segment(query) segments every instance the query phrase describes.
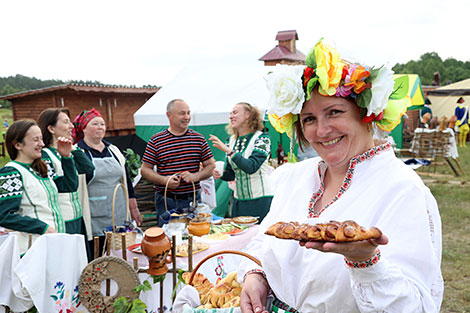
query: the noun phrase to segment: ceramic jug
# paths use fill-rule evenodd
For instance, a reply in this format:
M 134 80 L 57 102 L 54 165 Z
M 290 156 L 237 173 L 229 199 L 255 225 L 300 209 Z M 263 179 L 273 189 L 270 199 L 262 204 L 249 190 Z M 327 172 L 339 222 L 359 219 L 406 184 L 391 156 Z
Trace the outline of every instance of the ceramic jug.
M 165 234 L 162 228 L 158 227 L 151 227 L 145 231 L 144 236 L 141 243 L 141 249 L 143 254 L 148 258 L 149 262 L 149 268 L 147 272 L 152 275 L 161 275 L 167 273 L 168 269 L 166 264 L 171 262 L 170 251 L 171 253 L 171 243 L 169 238 Z
M 201 221 L 190 221 L 189 225 L 188 226 L 188 232 L 193 235 L 196 236 L 202 236 L 210 233 L 210 224 L 207 220 L 203 220 Z

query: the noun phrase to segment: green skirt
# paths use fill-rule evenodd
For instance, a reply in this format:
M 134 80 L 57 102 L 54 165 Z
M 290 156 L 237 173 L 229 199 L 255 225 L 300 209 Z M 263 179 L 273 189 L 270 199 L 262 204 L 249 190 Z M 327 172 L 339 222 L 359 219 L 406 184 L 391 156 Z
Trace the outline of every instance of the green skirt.
M 269 211 L 271 204 L 273 196 L 265 197 L 249 200 L 242 200 L 234 199 L 232 210 L 232 217 L 243 216 L 255 216 L 259 217 L 259 223 L 261 222 Z

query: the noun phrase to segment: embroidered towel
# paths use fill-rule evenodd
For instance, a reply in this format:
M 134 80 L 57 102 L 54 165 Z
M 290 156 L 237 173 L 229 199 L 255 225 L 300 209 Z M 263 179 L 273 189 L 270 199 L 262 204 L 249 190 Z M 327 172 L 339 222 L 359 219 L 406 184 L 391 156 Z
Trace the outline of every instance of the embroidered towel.
M 59 233 L 57 234 L 47 234 L 39 237 L 18 263 L 14 270 L 15 274 L 19 277 L 23 287 L 29 294 L 33 302 L 39 313 L 62 312 L 70 311 L 78 313 L 83 312 L 87 312 L 86 308 L 80 303 L 78 296 L 78 284 L 81 273 L 83 269 L 87 264 L 87 258 L 83 235 L 75 235 Z

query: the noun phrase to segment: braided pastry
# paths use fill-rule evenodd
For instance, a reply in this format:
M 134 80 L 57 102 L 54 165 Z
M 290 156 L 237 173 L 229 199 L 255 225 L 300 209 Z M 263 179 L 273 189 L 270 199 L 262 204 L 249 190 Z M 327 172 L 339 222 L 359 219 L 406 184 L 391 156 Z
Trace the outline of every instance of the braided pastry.
M 339 221 L 331 221 L 327 223 L 307 224 L 300 224 L 296 222 L 279 222 L 270 226 L 265 233 L 265 234 L 274 236 L 281 239 L 292 239 L 300 241 L 318 241 L 341 242 L 349 242 L 381 238 L 382 233 L 378 228 L 372 227 L 368 229 L 359 225 L 353 221 L 337 222 Z
M 199 308 L 208 309 L 226 307 L 232 307 L 238 305 L 239 307 L 239 299 L 242 288 L 241 284 L 237 280 L 237 272 L 235 271 L 230 273 L 215 286 L 201 273 L 195 273 L 192 283 L 193 287 L 197 290 L 202 304 Z M 185 272 L 182 276 L 186 284 L 188 284 L 192 272 Z M 238 297 L 238 302 L 233 299 Z
M 204 275 L 200 273 L 196 273 L 193 279 L 193 286 L 198 292 L 202 301 L 203 298 L 214 286 Z M 186 284 L 188 284 L 192 272 L 184 272 L 182 276 Z
M 226 283 L 222 283 L 217 285 L 209 291 L 205 300 L 207 300 L 204 302 L 210 302 L 213 307 L 218 308 L 222 307 L 225 303 L 229 302 L 232 299 L 233 295 L 231 292 L 232 288 L 230 284 Z

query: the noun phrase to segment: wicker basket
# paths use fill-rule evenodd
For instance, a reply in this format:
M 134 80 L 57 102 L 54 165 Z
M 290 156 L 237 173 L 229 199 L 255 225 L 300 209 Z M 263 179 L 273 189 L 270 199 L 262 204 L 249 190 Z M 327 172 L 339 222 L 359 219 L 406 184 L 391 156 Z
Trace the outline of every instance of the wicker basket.
M 211 258 L 218 255 L 225 254 L 235 254 L 243 256 L 251 260 L 260 266 L 261 266 L 261 262 L 254 257 L 244 252 L 239 251 L 235 250 L 223 250 L 210 254 L 200 261 L 194 269 L 189 279 L 188 284 L 192 286 L 194 277 L 201 265 Z M 186 309 L 182 312 L 203 313 L 222 313 L 241 312 L 240 307 L 224 308 L 213 308 L 209 309 L 197 308 L 193 308 L 189 309 L 187 304 L 185 304 Z
M 116 232 L 115 217 L 115 205 L 116 195 L 119 188 L 121 186 L 125 194 L 126 204 L 126 220 L 129 220 L 130 213 L 129 204 L 129 199 L 128 195 L 127 188 L 124 184 L 120 183 L 116 185 L 114 191 L 112 205 L 112 220 L 113 232 L 105 232 L 105 234 L 111 233 L 111 249 L 118 250 L 122 249 L 122 234 L 125 234 L 126 241 L 125 246 L 126 249 L 130 246 L 136 243 L 137 231 L 125 232 Z

